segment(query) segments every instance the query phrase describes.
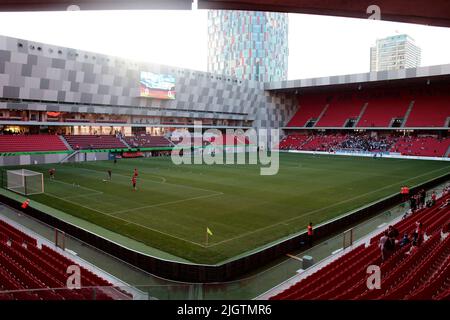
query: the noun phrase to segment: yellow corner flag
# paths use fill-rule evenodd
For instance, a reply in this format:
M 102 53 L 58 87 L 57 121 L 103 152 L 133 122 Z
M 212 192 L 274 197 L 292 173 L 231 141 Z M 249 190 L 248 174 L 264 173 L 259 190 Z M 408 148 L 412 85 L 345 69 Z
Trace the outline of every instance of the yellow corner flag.
M 209 228 L 207 226 L 206 230 L 207 234 L 211 235 L 212 237 L 213 234 Z

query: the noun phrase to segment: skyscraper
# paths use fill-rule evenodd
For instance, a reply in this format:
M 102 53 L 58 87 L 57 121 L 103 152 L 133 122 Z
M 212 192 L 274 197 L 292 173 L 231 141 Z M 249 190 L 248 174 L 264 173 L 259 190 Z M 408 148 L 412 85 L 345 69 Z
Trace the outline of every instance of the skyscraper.
M 221 74 L 245 80 L 267 81 L 279 81 L 287 79 L 288 65 L 288 14 L 282 13 L 242 11 L 210 10 L 208 14 L 208 72 Z
M 416 45 L 414 39 L 407 35 L 403 34 L 389 37 L 381 39 L 377 39 L 376 45 L 370 49 L 371 63 L 370 70 L 374 71 L 397 70 L 402 69 L 419 67 L 421 63 L 421 48 Z

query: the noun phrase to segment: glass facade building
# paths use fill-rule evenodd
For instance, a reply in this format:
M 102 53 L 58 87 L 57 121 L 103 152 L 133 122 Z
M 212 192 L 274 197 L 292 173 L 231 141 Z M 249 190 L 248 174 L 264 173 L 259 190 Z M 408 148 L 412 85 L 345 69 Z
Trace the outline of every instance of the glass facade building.
M 209 10 L 208 15 L 208 72 L 220 74 L 244 80 L 253 80 L 265 82 L 287 80 L 288 64 L 288 14 L 282 13 L 220 10 Z
M 371 48 L 370 52 L 371 58 L 371 62 L 370 71 L 380 71 L 397 70 L 409 68 L 415 68 L 420 67 L 421 61 L 421 49 L 415 43 L 414 39 L 407 35 L 403 34 L 389 37 L 377 40 L 375 46 Z

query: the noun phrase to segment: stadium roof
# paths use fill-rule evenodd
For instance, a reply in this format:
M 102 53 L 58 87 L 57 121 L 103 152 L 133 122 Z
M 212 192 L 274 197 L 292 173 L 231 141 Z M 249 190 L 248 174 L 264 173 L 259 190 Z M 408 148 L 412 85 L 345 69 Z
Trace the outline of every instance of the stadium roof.
M 356 1 L 344 0 L 264 0 L 198 0 L 198 9 L 223 9 L 246 10 L 272 11 L 325 15 L 359 18 L 368 18 L 371 14 L 367 14 L 367 8 L 372 5 L 377 5 L 381 11 L 381 20 L 403 22 L 450 27 L 450 0 L 376 0 L 360 0 Z M 71 0 L 0 0 L 0 11 L 50 11 L 54 10 L 65 11 L 69 6 L 76 5 L 82 10 L 149 9 L 164 9 L 191 10 L 193 0 Z
M 265 83 L 263 89 L 274 91 L 291 92 L 300 89 L 311 88 L 309 89 L 328 88 L 331 86 L 340 87 L 351 87 L 357 85 L 363 84 L 371 86 L 375 86 L 378 84 L 386 84 L 386 82 L 413 83 L 425 80 L 450 79 L 450 64 L 445 65 L 440 65 L 407 69 L 375 72 L 374 72 L 324 77 L 293 80 Z
M 192 10 L 192 0 L 0 0 L 0 11 L 66 11 L 71 6 L 77 5 L 82 10 L 139 10 L 150 9 L 161 10 Z M 75 10 L 73 6 L 71 10 Z
M 202 9 L 223 9 L 246 10 L 273 11 L 336 16 L 368 19 L 371 14 L 367 13 L 368 6 L 377 5 L 381 11 L 381 20 L 382 20 L 450 27 L 450 1 L 446 0 L 379 0 L 375 1 L 371 0 L 360 0 L 356 1 L 346 0 L 282 0 L 198 0 L 198 7 Z

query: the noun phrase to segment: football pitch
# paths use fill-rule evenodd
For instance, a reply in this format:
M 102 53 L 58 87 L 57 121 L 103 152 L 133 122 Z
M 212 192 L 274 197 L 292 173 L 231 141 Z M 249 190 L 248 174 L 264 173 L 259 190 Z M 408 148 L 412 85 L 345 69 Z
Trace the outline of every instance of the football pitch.
M 43 172 L 45 181 L 45 193 L 29 197 L 34 201 L 42 203 L 158 249 L 193 262 L 211 264 L 218 263 L 262 246 L 304 229 L 309 222 L 316 224 L 326 221 L 390 195 L 398 193 L 403 184 L 413 186 L 444 174 L 450 170 L 449 162 L 396 159 L 387 159 L 289 154 L 280 154 L 280 168 L 278 174 L 273 176 L 261 176 L 259 165 L 174 165 L 169 158 L 121 159 L 115 164 L 111 161 L 88 162 L 69 164 L 28 166 L 27 169 Z M 132 190 L 131 179 L 134 168 L 138 168 L 137 191 Z M 51 167 L 56 169 L 55 179 L 49 179 L 48 171 Z M 108 179 L 107 169 L 112 169 L 112 180 Z M 206 228 L 211 229 L 212 235 L 206 236 Z

